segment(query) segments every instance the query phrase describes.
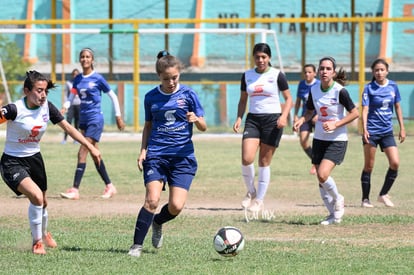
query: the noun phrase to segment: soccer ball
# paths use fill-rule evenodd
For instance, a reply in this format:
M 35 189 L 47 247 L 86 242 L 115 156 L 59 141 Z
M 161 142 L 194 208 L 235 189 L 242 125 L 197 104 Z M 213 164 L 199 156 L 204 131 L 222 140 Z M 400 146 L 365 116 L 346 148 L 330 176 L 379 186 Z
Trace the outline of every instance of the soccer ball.
M 213 244 L 216 252 L 223 256 L 227 257 L 236 256 L 244 247 L 245 242 L 243 235 L 240 230 L 234 227 L 230 226 L 226 226 L 219 229 L 215 235 L 213 240 Z

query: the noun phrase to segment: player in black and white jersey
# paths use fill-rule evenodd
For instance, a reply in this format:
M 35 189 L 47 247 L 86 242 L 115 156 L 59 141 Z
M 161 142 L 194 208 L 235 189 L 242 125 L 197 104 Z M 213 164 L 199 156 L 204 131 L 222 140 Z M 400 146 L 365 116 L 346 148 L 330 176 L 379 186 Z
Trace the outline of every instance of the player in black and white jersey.
M 39 72 L 35 71 L 28 71 L 24 83 L 24 96 L 20 99 L 1 108 L 0 117 L 0 123 L 7 122 L 7 131 L 5 145 L 0 164 L 1 175 L 6 184 L 18 195 L 24 194 L 30 200 L 28 215 L 33 242 L 32 251 L 36 254 L 45 254 L 43 240 L 48 247 L 57 247 L 56 243 L 47 229 L 48 220 L 46 191 L 47 187 L 47 178 L 44 164 L 40 149 L 40 141 L 47 127 L 49 121 L 58 125 L 74 139 L 88 148 L 96 163 L 100 163 L 100 152 L 84 138 L 82 134 L 67 122 L 56 107 L 46 99 L 50 88 L 55 88 L 55 84 Z
M 346 80 L 345 72 L 341 69 L 336 72 L 336 62 L 334 58 L 330 57 L 325 57 L 320 60 L 318 69 L 320 81 L 320 85 L 312 86 L 307 103 L 307 110 L 304 116 L 297 120 L 294 124 L 294 129 L 298 130 L 302 124 L 310 120 L 316 111 L 318 118 L 315 124 L 315 129 L 312 148 L 312 162 L 316 167 L 320 193 L 325 205 L 329 212 L 329 216 L 320 224 L 327 225 L 335 223 L 340 223 L 344 213 L 344 197 L 339 193 L 335 182 L 331 174 L 336 165 L 339 165 L 344 159 L 348 140 L 347 129 L 346 125 L 358 118 L 359 113 L 348 92 L 344 87 Z

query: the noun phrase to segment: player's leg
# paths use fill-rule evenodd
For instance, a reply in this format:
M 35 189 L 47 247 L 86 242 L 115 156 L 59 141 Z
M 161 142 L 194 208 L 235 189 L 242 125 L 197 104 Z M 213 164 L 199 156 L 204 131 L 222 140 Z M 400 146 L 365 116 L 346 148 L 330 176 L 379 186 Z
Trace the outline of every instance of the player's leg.
M 373 206 L 370 201 L 369 198 L 371 187 L 371 175 L 375 162 L 376 149 L 378 149 L 373 145 L 369 143 L 368 143 L 363 145 L 364 155 L 364 165 L 363 170 L 361 174 L 361 181 L 362 197 L 361 206 L 363 207 L 372 208 Z
M 143 243 L 150 227 L 153 222 L 154 216 L 159 204 L 160 198 L 164 183 L 159 180 L 155 180 L 147 183 L 146 186 L 146 190 L 145 201 L 143 206 L 140 210 L 138 214 L 135 226 L 133 241 L 134 242 L 130 249 L 128 255 L 136 257 L 140 257 L 142 250 Z
M 255 169 L 254 162 L 257 150 L 258 150 L 260 142 L 259 138 L 247 138 L 242 140 L 242 166 L 241 164 L 242 175 L 247 191 L 246 195 L 241 204 L 243 208 L 248 208 L 250 205 L 252 200 L 256 199 L 255 175 Z
M 389 163 L 389 167 L 385 176 L 384 182 L 377 201 L 383 202 L 387 207 L 393 207 L 394 203 L 390 199 L 388 194 L 393 185 L 398 174 L 399 162 L 399 155 L 395 140 L 393 136 L 387 136 L 382 146 L 384 152 L 387 158 Z

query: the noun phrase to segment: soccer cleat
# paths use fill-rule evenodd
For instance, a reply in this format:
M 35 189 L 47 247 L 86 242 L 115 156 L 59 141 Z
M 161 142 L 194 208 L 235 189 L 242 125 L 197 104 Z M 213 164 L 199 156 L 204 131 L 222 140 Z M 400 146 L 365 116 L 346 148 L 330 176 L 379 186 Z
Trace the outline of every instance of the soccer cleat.
M 385 204 L 385 206 L 390 207 L 394 207 L 394 205 L 392 201 L 391 202 L 390 197 L 387 193 L 386 195 L 378 196 L 378 202 L 381 202 Z
M 326 219 L 322 221 L 321 224 L 322 225 L 327 225 L 334 224 L 335 222 L 335 218 L 333 214 L 331 214 L 325 218 Z
M 73 188 L 68 189 L 66 193 L 62 193 L 60 194 L 62 198 L 73 200 L 78 200 L 79 198 L 79 190 L 77 188 L 71 187 Z
M 46 254 L 46 252 L 44 248 L 43 242 L 40 240 L 39 240 L 35 242 L 32 247 L 32 252 L 35 254 L 42 255 Z
M 115 195 L 117 192 L 117 191 L 114 185 L 112 184 L 107 184 L 103 194 L 101 197 L 104 199 L 108 199 Z
M 58 247 L 56 242 L 53 238 L 50 232 L 47 233 L 47 234 L 43 236 L 43 240 L 47 247 L 54 248 Z
M 257 194 L 248 192 L 243 200 L 241 204 L 243 208 L 248 208 L 250 206 L 252 199 L 253 199 L 257 196 L 255 195 Z
M 372 208 L 375 206 L 373 205 L 372 205 L 368 199 L 364 199 L 361 203 L 361 207 L 366 208 Z
M 163 243 L 162 225 L 158 225 L 157 223 L 153 221 L 152 226 L 152 243 L 153 247 L 157 248 L 161 248 Z
M 263 201 L 261 200 L 255 199 L 248 209 L 251 212 L 258 212 L 263 209 Z
M 309 173 L 313 175 L 317 174 L 316 173 L 316 169 L 315 165 L 312 165 L 310 170 Z
M 344 197 L 342 195 L 338 195 L 338 197 L 336 201 L 335 200 L 334 209 L 334 216 L 335 220 L 341 220 L 344 214 Z
M 131 246 L 129 251 L 128 254 L 129 255 L 135 257 L 140 257 L 141 255 L 142 249 L 142 245 L 135 244 Z

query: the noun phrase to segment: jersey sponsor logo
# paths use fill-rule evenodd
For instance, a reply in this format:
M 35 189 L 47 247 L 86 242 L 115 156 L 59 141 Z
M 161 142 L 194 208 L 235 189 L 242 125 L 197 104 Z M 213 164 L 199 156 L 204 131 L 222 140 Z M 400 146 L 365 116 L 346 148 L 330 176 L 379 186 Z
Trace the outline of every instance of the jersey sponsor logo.
M 254 94 L 263 93 L 264 91 L 263 86 L 265 85 L 261 84 L 260 85 L 256 85 L 254 88 L 253 94 L 254 92 Z
M 389 109 L 389 105 L 390 101 L 389 99 L 385 99 L 384 101 L 383 99 L 382 106 L 380 109 L 383 110 L 387 110 Z
M 175 123 L 176 119 L 174 115 L 174 113 L 177 111 L 175 110 L 169 110 L 164 113 L 164 116 L 167 121 L 165 124 L 166 125 L 171 125 Z

